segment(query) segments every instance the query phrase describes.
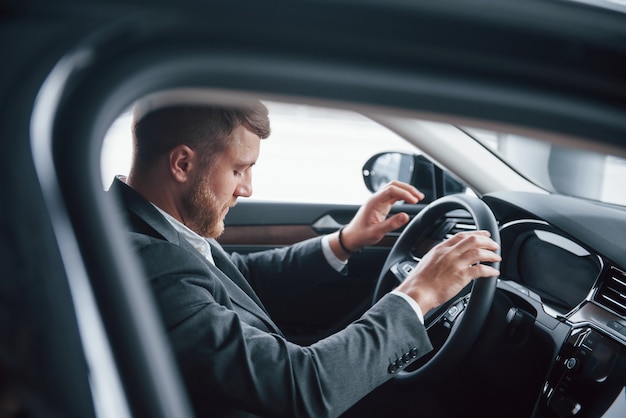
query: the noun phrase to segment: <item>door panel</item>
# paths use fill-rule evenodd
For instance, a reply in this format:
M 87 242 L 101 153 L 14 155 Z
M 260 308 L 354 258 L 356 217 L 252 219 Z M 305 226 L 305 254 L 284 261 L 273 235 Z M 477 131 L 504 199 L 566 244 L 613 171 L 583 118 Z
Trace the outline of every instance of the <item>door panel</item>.
M 364 249 L 350 259 L 347 278 L 328 286 L 322 286 L 307 292 L 296 300 L 281 300 L 279 304 L 269 304 L 267 307 L 274 319 L 290 339 L 299 343 L 307 344 L 339 330 L 360 316 L 371 304 L 373 294 L 380 271 L 389 251 L 397 238 L 399 231 L 394 231 L 378 244 Z M 360 206 L 354 205 L 298 204 L 243 201 L 231 209 L 225 221 L 227 227 L 219 240 L 227 252 L 249 253 L 288 245 L 335 231 L 354 216 Z M 413 217 L 424 205 L 397 205 L 391 212 L 405 211 Z

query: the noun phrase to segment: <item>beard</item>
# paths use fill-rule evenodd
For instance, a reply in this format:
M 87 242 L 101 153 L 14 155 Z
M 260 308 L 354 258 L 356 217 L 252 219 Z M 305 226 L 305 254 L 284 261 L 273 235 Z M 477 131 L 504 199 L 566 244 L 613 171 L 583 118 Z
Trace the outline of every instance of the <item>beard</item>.
M 184 218 L 186 226 L 201 236 L 211 238 L 217 238 L 224 232 L 224 215 L 225 208 L 235 206 L 236 200 L 225 206 L 220 206 L 214 193 L 210 190 L 208 182 L 208 177 L 198 175 L 189 191 L 182 196 L 182 205 L 185 212 Z

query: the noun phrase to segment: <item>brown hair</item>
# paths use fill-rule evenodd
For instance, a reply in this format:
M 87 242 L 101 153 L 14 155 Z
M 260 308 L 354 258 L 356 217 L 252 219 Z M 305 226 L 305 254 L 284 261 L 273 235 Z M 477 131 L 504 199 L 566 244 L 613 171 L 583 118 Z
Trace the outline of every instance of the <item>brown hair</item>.
M 132 126 L 134 149 L 134 165 L 148 167 L 160 157 L 179 145 L 186 145 L 198 152 L 204 164 L 209 164 L 230 145 L 232 139 L 231 134 L 234 129 L 242 125 L 262 139 L 268 138 L 270 131 L 270 126 L 267 108 L 259 100 L 242 106 L 236 107 L 224 107 L 208 105 L 179 105 L 166 107 L 154 110 L 138 119 L 133 120 Z

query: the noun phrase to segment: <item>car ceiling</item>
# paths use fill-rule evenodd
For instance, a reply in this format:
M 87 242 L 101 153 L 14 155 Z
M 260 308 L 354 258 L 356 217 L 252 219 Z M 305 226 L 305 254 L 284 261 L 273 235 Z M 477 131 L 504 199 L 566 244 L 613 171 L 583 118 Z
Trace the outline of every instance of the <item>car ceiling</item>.
M 94 48 L 103 66 L 112 59 L 122 62 L 138 49 L 149 51 L 158 45 L 164 57 L 170 49 L 180 58 L 187 52 L 199 52 L 227 62 L 229 53 L 247 54 L 251 60 L 240 64 L 257 64 L 257 72 L 267 72 L 263 80 L 251 80 L 244 70 L 212 77 L 218 87 L 247 86 L 252 90 L 319 99 L 339 100 L 424 110 L 441 114 L 481 120 L 487 113 L 492 121 L 552 132 L 572 138 L 591 138 L 597 144 L 619 145 L 626 136 L 626 119 L 623 104 L 626 100 L 626 30 L 620 16 L 610 11 L 573 3 L 564 15 L 560 2 L 534 1 L 483 1 L 465 2 L 448 0 L 438 2 L 374 1 L 360 2 L 342 1 L 338 2 L 308 1 L 297 4 L 276 2 L 271 7 L 257 2 L 242 1 L 214 4 L 191 1 L 132 2 L 96 1 L 97 9 L 86 2 L 63 1 L 53 3 L 33 1 L 8 3 L 8 12 L 17 15 L 34 11 L 38 17 L 52 16 L 74 19 L 73 32 L 100 27 L 99 33 L 80 45 Z M 235 30 L 229 16 L 237 16 L 236 24 L 255 28 L 253 39 L 247 30 Z M 124 46 L 116 41 L 124 36 Z

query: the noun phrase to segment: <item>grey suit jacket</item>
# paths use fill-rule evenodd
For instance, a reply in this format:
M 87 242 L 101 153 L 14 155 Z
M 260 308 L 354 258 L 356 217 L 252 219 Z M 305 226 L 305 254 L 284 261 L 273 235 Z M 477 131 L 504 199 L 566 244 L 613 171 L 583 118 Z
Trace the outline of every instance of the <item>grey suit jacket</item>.
M 198 416 L 234 416 L 333 417 L 338 416 L 372 390 L 392 377 L 397 359 L 407 354 L 419 357 L 432 349 L 425 330 L 408 304 L 395 295 L 387 295 L 359 319 L 343 330 L 310 346 L 302 347 L 287 341 L 269 316 L 255 290 L 261 294 L 276 291 L 285 292 L 314 284 L 320 280 L 342 280 L 341 276 L 328 265 L 322 253 L 320 239 L 312 239 L 290 247 L 242 256 L 230 256 L 213 240 L 209 240 L 215 260 L 215 266 L 202 257 L 164 218 L 154 207 L 130 187 L 117 180 L 111 189 L 121 200 L 129 230 L 129 238 L 143 265 L 156 299 L 191 399 Z

